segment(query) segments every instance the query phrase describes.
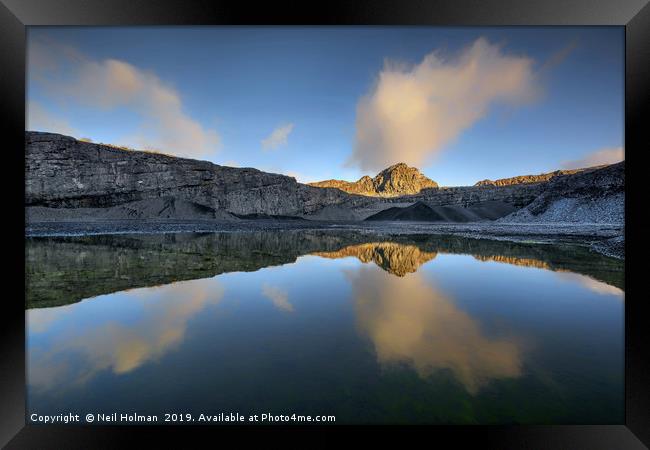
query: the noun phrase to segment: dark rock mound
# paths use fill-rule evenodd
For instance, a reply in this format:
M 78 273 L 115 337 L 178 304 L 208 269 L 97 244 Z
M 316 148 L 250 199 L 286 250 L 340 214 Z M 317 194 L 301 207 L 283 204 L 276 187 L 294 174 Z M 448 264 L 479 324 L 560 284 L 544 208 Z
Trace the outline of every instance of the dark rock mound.
M 412 205 L 403 208 L 397 207 L 390 208 L 379 212 L 365 219 L 372 221 L 416 221 L 461 223 L 474 222 L 497 219 L 513 212 L 516 208 L 512 204 L 496 201 L 489 201 L 478 203 L 469 207 L 455 206 L 430 206 L 423 202 L 419 201 Z
M 423 202 L 417 202 L 414 204 L 404 208 L 396 207 L 389 208 L 364 219 L 367 221 L 416 221 L 439 222 L 445 221 L 444 217 Z
M 250 214 L 233 214 L 236 218 L 247 220 L 307 220 L 299 216 L 281 215 L 273 215 L 258 213 L 254 213 Z
M 517 210 L 517 206 L 512 203 L 501 201 L 486 201 L 478 203 L 463 209 L 471 214 L 476 216 L 476 220 L 495 220 L 505 216 Z

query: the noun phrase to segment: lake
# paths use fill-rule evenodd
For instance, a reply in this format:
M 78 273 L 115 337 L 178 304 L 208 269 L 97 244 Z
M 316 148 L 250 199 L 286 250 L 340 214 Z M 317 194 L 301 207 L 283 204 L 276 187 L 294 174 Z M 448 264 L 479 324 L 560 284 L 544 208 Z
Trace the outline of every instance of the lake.
M 294 230 L 265 232 L 198 233 L 27 238 L 26 242 L 27 414 L 95 413 L 182 414 L 208 414 L 333 415 L 338 423 L 503 424 L 515 423 L 624 424 L 624 263 L 577 246 L 504 242 L 427 234 L 394 236 L 350 231 Z

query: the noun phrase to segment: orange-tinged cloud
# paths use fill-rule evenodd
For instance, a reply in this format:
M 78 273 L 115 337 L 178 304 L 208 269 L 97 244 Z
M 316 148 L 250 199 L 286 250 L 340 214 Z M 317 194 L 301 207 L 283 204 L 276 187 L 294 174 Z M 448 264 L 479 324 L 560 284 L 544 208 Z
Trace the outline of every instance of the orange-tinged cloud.
M 77 135 L 78 131 L 71 126 L 68 121 L 53 114 L 42 106 L 44 105 L 32 100 L 27 103 L 26 108 L 26 130 L 45 130 L 55 132 L 66 135 Z
M 500 47 L 480 38 L 460 53 L 456 58 L 448 59 L 435 52 L 429 54 L 418 64 L 408 67 L 387 62 L 370 92 L 360 100 L 357 106 L 355 149 L 346 164 L 359 167 L 365 171 L 376 171 L 398 162 L 419 166 L 428 162 L 448 144 L 480 119 L 486 115 L 491 105 L 497 103 L 516 105 L 535 99 L 540 92 L 532 69 L 533 61 L 527 57 L 505 55 Z
M 143 70 L 127 62 L 115 59 L 91 60 L 72 48 L 50 41 L 30 41 L 28 56 L 28 67 L 36 82 L 42 85 L 51 97 L 64 104 L 77 104 L 108 111 L 124 107 L 141 117 L 136 134 L 122 137 L 122 142 L 113 143 L 131 147 L 156 150 L 182 157 L 201 157 L 217 151 L 221 137 L 213 130 L 207 129 L 185 112 L 180 95 L 174 88 L 165 83 L 152 72 Z M 67 134 L 69 130 L 46 124 L 40 131 L 52 131 Z M 38 117 L 29 112 L 28 123 L 36 122 Z
M 578 160 L 563 162 L 562 167 L 566 169 L 571 169 L 584 168 L 617 163 L 625 159 L 623 147 L 616 147 L 612 148 L 606 148 L 595 151 Z

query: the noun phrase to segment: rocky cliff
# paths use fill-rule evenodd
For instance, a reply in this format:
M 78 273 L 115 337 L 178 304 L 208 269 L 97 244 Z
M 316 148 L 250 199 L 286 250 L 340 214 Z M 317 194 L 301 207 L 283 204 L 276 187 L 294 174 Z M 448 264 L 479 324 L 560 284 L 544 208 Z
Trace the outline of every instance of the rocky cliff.
M 349 195 L 336 189 L 322 189 L 301 184 L 291 177 L 263 172 L 252 168 L 234 168 L 217 165 L 210 162 L 179 158 L 160 154 L 129 150 L 103 145 L 79 141 L 70 137 L 50 133 L 28 132 L 26 136 L 26 207 L 35 206 L 57 208 L 103 208 L 151 199 L 174 198 L 218 211 L 225 211 L 236 214 L 298 215 L 313 213 L 325 204 L 336 204 L 348 200 Z
M 182 219 L 211 218 L 225 220 L 247 215 L 290 216 L 332 220 L 360 220 L 379 211 L 397 205 L 425 201 L 431 205 L 457 205 L 464 207 L 488 201 L 504 201 L 519 207 L 529 204 L 541 191 L 538 185 L 445 188 L 425 187 L 437 185 L 414 169 L 400 163 L 381 172 L 367 185 L 386 196 L 354 195 L 336 188 L 311 186 L 299 183 L 291 177 L 263 172 L 256 169 L 226 167 L 211 163 L 81 141 L 56 133 L 26 132 L 26 203 L 28 220 L 89 220 L 93 218 L 104 220 L 125 219 Z M 419 192 L 413 195 L 391 196 L 398 192 Z
M 409 166 L 403 163 L 399 163 L 385 169 L 372 178 L 365 176 L 354 182 L 350 182 L 339 180 L 331 180 L 309 183 L 309 185 L 317 187 L 337 188 L 348 193 L 377 197 L 397 197 L 407 195 L 417 194 L 426 189 L 437 188 L 439 184 L 420 173 L 418 169 Z
M 476 183 L 475 186 L 506 186 L 522 184 L 546 182 L 558 176 L 575 174 L 583 171 L 596 169 L 602 167 L 602 166 L 585 169 L 557 170 L 552 172 L 535 175 L 524 175 L 494 180 L 485 179 Z
M 447 221 L 496 220 L 530 204 L 532 216 L 559 196 L 589 198 L 624 189 L 624 178 L 611 180 L 623 171 L 615 168 L 612 174 L 602 177 L 598 174 L 607 168 L 585 170 L 579 173 L 556 173 L 546 181 L 440 188 L 416 169 L 400 164 L 388 168 L 373 178 L 365 177 L 355 183 L 357 192 L 350 193 L 335 187 L 299 184 L 294 178 L 250 168 L 236 168 L 217 165 L 212 163 L 79 141 L 73 138 L 52 133 L 26 132 L 26 215 L 29 222 L 141 219 L 184 220 L 237 220 L 241 218 L 298 217 L 317 220 L 361 220 L 390 208 L 403 208 L 421 202 L 437 211 Z
M 526 206 L 499 220 L 505 222 L 573 222 L 606 223 L 624 223 L 625 217 L 624 207 L 625 199 L 625 161 L 593 170 L 587 170 L 568 176 L 556 177 L 546 184 L 544 191 Z

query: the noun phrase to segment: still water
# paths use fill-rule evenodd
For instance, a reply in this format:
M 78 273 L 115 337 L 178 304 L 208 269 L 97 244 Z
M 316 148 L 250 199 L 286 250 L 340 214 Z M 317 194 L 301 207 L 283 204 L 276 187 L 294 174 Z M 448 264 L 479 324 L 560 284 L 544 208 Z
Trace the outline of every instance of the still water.
M 32 238 L 27 240 L 27 312 L 28 413 L 49 414 L 69 413 L 212 414 L 216 413 L 334 415 L 337 423 L 424 423 L 443 424 L 542 423 L 624 423 L 624 302 L 623 263 L 578 247 L 510 243 L 427 235 L 390 237 L 348 232 L 304 231 Z

